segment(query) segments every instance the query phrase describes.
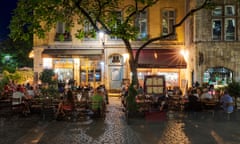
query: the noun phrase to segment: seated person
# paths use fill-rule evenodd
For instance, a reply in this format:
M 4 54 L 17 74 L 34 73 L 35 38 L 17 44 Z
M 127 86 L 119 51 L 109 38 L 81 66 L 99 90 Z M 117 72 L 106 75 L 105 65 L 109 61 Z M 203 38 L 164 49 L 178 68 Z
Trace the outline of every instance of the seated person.
M 166 96 L 160 96 L 158 99 L 159 110 L 162 111 L 167 110 L 168 109 L 167 98 Z
M 233 100 L 231 96 L 229 95 L 228 91 L 225 90 L 224 93 L 225 94 L 221 97 L 220 102 L 224 111 L 228 113 L 232 113 L 234 109 L 233 104 Z
M 63 97 L 60 98 L 60 102 L 59 102 L 57 111 L 56 116 L 60 115 L 58 114 L 63 114 L 61 115 L 65 116 L 65 112 L 68 111 L 73 111 L 75 108 L 75 103 L 73 94 L 71 90 L 68 90 L 67 93 L 67 97 L 65 101 Z
M 12 98 L 12 104 L 13 108 L 19 109 L 19 107 L 23 108 L 21 110 L 24 115 L 27 116 L 27 114 L 31 113 L 30 112 L 30 108 L 28 103 L 27 100 L 26 96 L 20 91 L 20 87 L 17 87 L 17 90 L 13 93 Z
M 200 102 L 199 97 L 198 91 L 197 89 L 193 89 L 188 97 L 188 101 L 189 101 L 187 105 L 186 109 L 192 111 L 200 111 L 202 110 L 202 106 Z
M 35 94 L 34 90 L 32 86 L 30 86 L 29 89 L 28 88 L 26 92 L 28 99 L 30 99 L 34 98 Z
M 208 89 L 203 89 L 203 92 L 200 97 L 201 101 L 205 102 L 203 101 L 209 101 L 213 99 L 212 95 L 208 93 Z
M 91 97 L 91 101 L 92 103 L 91 108 L 95 114 L 98 114 L 96 115 L 101 116 L 103 111 L 105 110 L 105 106 L 104 97 L 102 94 L 100 89 L 98 88 L 97 87 L 96 93 Z

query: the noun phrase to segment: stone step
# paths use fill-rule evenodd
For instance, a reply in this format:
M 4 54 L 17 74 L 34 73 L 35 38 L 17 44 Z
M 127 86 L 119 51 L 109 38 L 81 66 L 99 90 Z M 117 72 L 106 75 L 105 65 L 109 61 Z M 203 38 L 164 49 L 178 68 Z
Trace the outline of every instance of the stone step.
M 120 97 L 120 93 L 108 93 L 108 96 L 111 97 Z

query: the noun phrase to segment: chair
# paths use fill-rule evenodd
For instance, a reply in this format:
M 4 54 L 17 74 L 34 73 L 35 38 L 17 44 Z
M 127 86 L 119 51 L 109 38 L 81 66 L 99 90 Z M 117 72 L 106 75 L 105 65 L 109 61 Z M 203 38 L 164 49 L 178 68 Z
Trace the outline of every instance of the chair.
M 231 114 L 232 114 L 234 110 L 233 103 L 228 103 L 227 106 L 227 110 L 225 112 L 227 115 L 227 120 L 230 120 Z M 232 107 L 232 111 L 231 109 Z
M 13 93 L 11 101 L 12 101 L 12 111 L 15 112 L 23 112 L 23 108 L 22 97 L 19 95 L 15 93 Z
M 233 112 L 226 112 L 227 116 L 227 120 L 230 120 L 231 114 Z
M 54 115 L 56 110 L 55 111 L 55 106 L 52 105 L 52 99 L 45 99 L 43 100 L 42 111 L 42 119 L 45 120 L 50 120 L 54 119 Z
M 2 99 L 4 100 L 0 100 L 0 117 L 5 116 L 11 116 L 9 115 L 11 112 L 11 100 L 9 99 Z
M 212 117 L 214 117 L 216 108 L 217 106 L 217 102 L 213 101 L 206 101 L 204 102 L 203 103 L 203 111 L 208 112 L 212 114 Z
M 102 117 L 106 116 L 105 115 L 105 106 L 104 102 L 99 102 L 93 101 L 89 103 L 91 105 L 89 106 L 90 108 L 93 112 L 93 117 L 99 117 L 97 118 Z

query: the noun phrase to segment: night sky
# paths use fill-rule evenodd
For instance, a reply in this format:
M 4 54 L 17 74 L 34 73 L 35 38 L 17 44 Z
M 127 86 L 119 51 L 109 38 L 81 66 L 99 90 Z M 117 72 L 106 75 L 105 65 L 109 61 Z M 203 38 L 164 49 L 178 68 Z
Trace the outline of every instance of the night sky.
M 18 0 L 0 0 L 1 1 L 0 8 L 0 41 L 6 39 L 8 37 L 9 31 L 8 27 L 12 14 L 13 9 L 15 9 L 17 4 L 16 5 L 17 1 Z

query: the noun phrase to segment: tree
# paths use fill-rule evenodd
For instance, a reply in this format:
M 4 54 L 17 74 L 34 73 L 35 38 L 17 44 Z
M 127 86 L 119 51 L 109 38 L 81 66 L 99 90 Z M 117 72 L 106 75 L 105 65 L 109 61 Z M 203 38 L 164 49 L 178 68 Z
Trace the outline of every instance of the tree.
M 4 87 L 5 83 L 9 83 L 10 81 L 14 81 L 14 83 L 19 84 L 23 84 L 27 82 L 28 81 L 32 81 L 33 79 L 32 80 L 33 76 L 33 71 L 23 71 L 17 70 L 13 73 L 8 72 L 10 71 L 5 71 L 1 72 L 3 73 L 2 79 L 0 81 L 0 92 Z
M 67 32 L 74 24 L 73 18 L 77 18 L 79 24 L 88 23 L 94 28 L 86 34 L 82 29 L 79 29 L 75 36 L 80 39 L 87 35 L 90 36 L 94 36 L 96 33 L 101 31 L 111 36 L 116 36 L 121 39 L 122 39 L 124 43 L 129 54 L 129 63 L 130 69 L 132 73 L 132 84 L 138 83 L 137 70 L 138 66 L 138 62 L 140 51 L 153 42 L 164 39 L 170 36 L 175 34 L 175 29 L 184 23 L 186 19 L 197 11 L 209 5 L 212 0 L 203 0 L 202 4 L 198 7 L 189 11 L 178 23 L 173 26 L 173 31 L 166 35 L 161 35 L 157 37 L 151 38 L 146 41 L 141 45 L 137 51 L 135 57 L 132 49 L 131 40 L 133 40 L 137 37 L 139 28 L 134 25 L 139 16 L 142 12 L 148 8 L 160 2 L 160 0 L 132 0 L 132 3 L 122 8 L 122 0 L 51 0 L 53 1 L 45 0 L 22 0 L 18 2 L 18 5 L 14 12 L 14 15 L 10 23 L 10 37 L 14 39 L 19 38 L 26 40 L 30 38 L 32 34 L 36 34 L 40 38 L 44 38 L 46 33 L 55 27 L 56 23 L 60 21 L 65 23 L 67 27 Z M 125 14 L 120 23 L 116 11 L 118 11 L 120 10 Z
M 33 62 L 32 59 L 29 58 L 28 55 L 32 49 L 32 41 L 23 41 L 18 39 L 15 41 L 14 41 L 10 39 L 6 39 L 0 43 L 0 47 L 1 51 L 0 56 L 1 57 L 0 62 L 0 66 L 2 67 L 2 71 L 6 70 L 13 73 L 17 68 L 26 67 L 31 67 L 33 66 Z
M 237 100 L 239 96 L 240 98 L 240 83 L 238 82 L 233 81 L 231 84 L 230 82 L 226 88 L 231 96 L 234 97 L 234 105 L 237 110 L 238 105 L 237 107 Z
M 57 82 L 56 78 L 54 77 L 55 75 L 54 70 L 50 69 L 44 69 L 43 72 L 40 73 L 40 77 L 39 78 L 41 81 L 43 85 L 42 84 L 41 93 L 42 93 L 44 97 L 56 97 L 58 95 Z

